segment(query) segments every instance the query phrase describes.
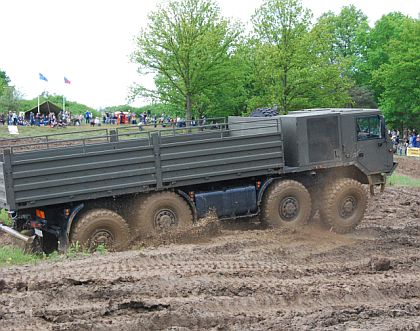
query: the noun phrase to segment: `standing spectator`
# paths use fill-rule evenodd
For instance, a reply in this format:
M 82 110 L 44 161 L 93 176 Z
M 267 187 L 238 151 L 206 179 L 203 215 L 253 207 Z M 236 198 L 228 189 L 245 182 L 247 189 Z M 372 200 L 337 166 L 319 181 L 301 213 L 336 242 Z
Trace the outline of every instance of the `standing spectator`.
M 415 131 L 414 131 L 411 136 L 409 142 L 410 147 L 417 147 L 417 141 L 416 143 L 417 137 Z
M 15 125 L 16 126 L 18 122 L 18 117 L 15 111 L 14 113 L 13 111 L 12 116 L 12 125 Z
M 30 115 L 30 125 L 33 126 L 35 125 L 35 121 L 34 114 L 31 110 Z
M 0 122 L 4 127 L 5 123 L 5 117 L 4 113 L 1 113 L 0 118 Z
M 85 123 L 88 124 L 90 123 L 91 114 L 90 111 L 86 111 L 85 116 Z

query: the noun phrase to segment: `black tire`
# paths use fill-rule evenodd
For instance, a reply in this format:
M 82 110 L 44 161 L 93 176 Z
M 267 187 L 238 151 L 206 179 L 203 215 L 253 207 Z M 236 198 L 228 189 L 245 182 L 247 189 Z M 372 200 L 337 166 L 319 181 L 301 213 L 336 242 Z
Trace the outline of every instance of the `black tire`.
M 126 249 L 128 247 L 130 240 L 130 235 L 129 228 L 126 222 L 119 214 L 107 209 L 94 209 L 88 211 L 80 217 L 72 227 L 70 238 L 71 243 L 79 243 L 83 249 L 93 250 L 100 244 L 105 245 L 108 250 L 119 251 Z
M 279 114 L 276 108 L 273 109 L 269 108 L 257 108 L 251 113 L 250 117 L 270 117 L 279 115 Z
M 137 203 L 137 208 L 132 221 L 132 226 L 138 236 L 145 237 L 150 235 L 163 233 L 167 231 L 183 228 L 192 225 L 193 221 L 192 213 L 189 204 L 180 196 L 173 192 L 166 191 L 166 192 L 151 193 L 139 199 Z
M 367 205 L 367 195 L 361 184 L 357 181 L 352 179 L 345 178 L 337 180 L 324 190 L 323 206 L 320 210 L 321 219 L 329 228 L 338 233 L 346 233 L 350 232 L 362 221 Z
M 273 183 L 268 189 L 264 196 L 262 204 L 262 221 L 266 224 L 275 227 L 282 227 L 297 228 L 302 226 L 307 223 L 311 213 L 311 198 L 307 189 L 299 182 L 291 180 L 286 180 Z

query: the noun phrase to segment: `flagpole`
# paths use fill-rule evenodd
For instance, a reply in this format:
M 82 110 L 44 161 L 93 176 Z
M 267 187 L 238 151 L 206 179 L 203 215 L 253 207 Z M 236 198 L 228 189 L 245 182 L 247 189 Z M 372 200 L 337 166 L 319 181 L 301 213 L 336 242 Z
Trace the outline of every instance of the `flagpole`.
M 38 93 L 38 115 L 40 112 L 40 96 Z
M 63 93 L 63 114 L 65 111 L 65 97 Z

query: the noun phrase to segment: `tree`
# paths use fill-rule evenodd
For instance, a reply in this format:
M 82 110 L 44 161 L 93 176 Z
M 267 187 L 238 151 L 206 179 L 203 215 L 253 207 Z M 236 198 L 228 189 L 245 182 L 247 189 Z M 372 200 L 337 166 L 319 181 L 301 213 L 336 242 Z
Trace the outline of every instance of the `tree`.
M 233 78 L 229 74 L 229 63 L 239 32 L 226 20 L 221 18 L 219 7 L 211 0 L 172 0 L 149 15 L 149 23 L 147 28 L 142 30 L 137 39 L 137 48 L 133 55 L 133 59 L 139 66 L 139 73 L 155 73 L 155 80 L 156 90 L 150 90 L 138 85 L 134 90 L 134 94 L 154 98 L 174 104 L 182 105 L 185 110 L 186 120 L 192 119 L 192 106 L 199 103 L 199 99 L 218 86 L 222 80 L 229 81 Z
M 318 25 L 311 29 L 310 24 L 311 12 L 303 8 L 299 0 L 267 0 L 257 11 L 253 19 L 255 34 L 255 44 L 252 62 L 254 67 L 253 82 L 252 80 L 253 95 L 250 101 L 251 108 L 277 104 L 282 112 L 286 113 L 292 110 L 313 107 L 325 107 L 344 106 L 348 101 L 348 78 L 339 76 L 342 70 L 339 63 L 331 63 L 332 52 L 330 47 L 331 33 L 323 25 Z
M 0 70 L 0 112 L 17 112 L 19 109 L 18 105 L 18 101 L 21 97 L 21 95 L 17 89 L 13 86 L 9 85 L 10 83 L 10 79 L 7 75 L 5 71 Z
M 390 43 L 393 40 L 400 39 L 403 28 L 406 21 L 411 21 L 412 19 L 398 12 L 394 12 L 383 16 L 376 22 L 374 27 L 371 30 L 367 39 L 367 50 L 363 55 L 363 62 L 360 66 L 360 76 L 359 83 L 370 87 L 374 93 L 375 99 L 378 102 L 380 95 L 384 92 L 382 84 L 377 84 L 372 78 L 373 73 L 383 65 L 389 62 L 389 52 L 392 51 Z
M 8 86 L 10 82 L 10 78 L 7 75 L 5 71 L 0 70 L 0 88 L 4 86 Z M 0 91 L 0 95 L 1 95 L 3 91 L 1 89 Z
M 275 103 L 280 102 L 280 107 L 283 112 L 288 113 L 294 86 L 289 77 L 293 75 L 293 71 L 299 66 L 299 58 L 297 54 L 302 48 L 302 42 L 308 32 L 311 16 L 310 11 L 302 7 L 301 3 L 297 0 L 266 0 L 256 12 L 252 19 L 256 36 L 258 43 L 256 51 L 257 64 L 256 69 L 265 77 L 261 85 L 265 85 L 269 96 L 266 100 L 270 100 Z
M 366 57 L 364 56 L 367 52 L 368 46 L 367 42 L 370 29 L 368 23 L 367 16 L 353 5 L 343 7 L 338 15 L 330 11 L 322 15 L 319 19 L 317 25 L 323 27 L 331 38 L 328 42 L 331 48 L 331 63 L 339 64 L 342 69 L 342 76 L 350 79 L 349 92 L 351 99 L 349 105 L 354 106 L 369 105 L 371 108 L 375 103 L 370 88 L 363 78 L 365 73 L 362 69 Z
M 390 40 L 387 55 L 388 59 L 387 63 L 382 64 L 379 69 L 373 72 L 373 82 L 383 90 L 379 97 L 379 103 L 389 123 L 395 128 L 403 129 L 409 127 L 416 128 L 420 128 L 420 58 L 419 54 L 420 46 L 420 20 L 409 19 L 404 21 L 399 38 Z
M 331 44 L 333 57 L 331 61 L 341 61 L 344 59 L 348 58 L 350 66 L 354 66 L 357 59 L 363 52 L 365 49 L 365 40 L 369 31 L 369 27 L 366 15 L 360 10 L 353 5 L 343 7 L 338 15 L 336 15 L 331 11 L 324 14 L 319 18 L 319 24 L 325 25 L 332 36 Z
M 16 90 L 14 86 L 10 86 L 6 85 L 7 86 L 1 86 L 2 90 L 2 94 L 0 94 L 0 112 L 16 112 L 19 110 L 19 106 L 18 101 L 21 96 L 19 92 L 19 91 Z

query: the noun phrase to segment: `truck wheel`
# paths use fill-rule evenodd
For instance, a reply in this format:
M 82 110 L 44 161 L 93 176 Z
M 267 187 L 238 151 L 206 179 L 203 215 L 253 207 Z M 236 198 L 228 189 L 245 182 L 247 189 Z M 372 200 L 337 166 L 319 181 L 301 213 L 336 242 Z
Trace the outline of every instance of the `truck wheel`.
M 362 220 L 367 206 L 367 198 L 366 193 L 361 184 L 355 180 L 346 178 L 337 180 L 329 187 L 324 191 L 324 203 L 320 211 L 322 221 L 334 231 L 338 233 L 347 233 L 353 230 Z
M 93 209 L 82 215 L 73 227 L 71 231 L 70 241 L 73 243 L 79 242 L 83 249 L 94 250 L 97 246 L 101 244 L 105 245 L 107 249 L 115 251 L 121 251 L 128 247 L 130 237 L 127 223 L 119 214 L 107 209 Z
M 188 226 L 193 223 L 193 219 L 191 210 L 187 202 L 177 194 L 173 192 L 159 192 L 150 194 L 140 200 L 140 204 L 135 215 L 133 224 L 138 234 L 142 237 L 171 230 Z
M 307 223 L 311 213 L 311 198 L 307 189 L 299 182 L 291 180 L 287 180 L 274 183 L 268 189 L 264 196 L 262 207 L 262 220 L 267 224 L 276 227 L 282 226 L 294 228 L 299 227 Z

